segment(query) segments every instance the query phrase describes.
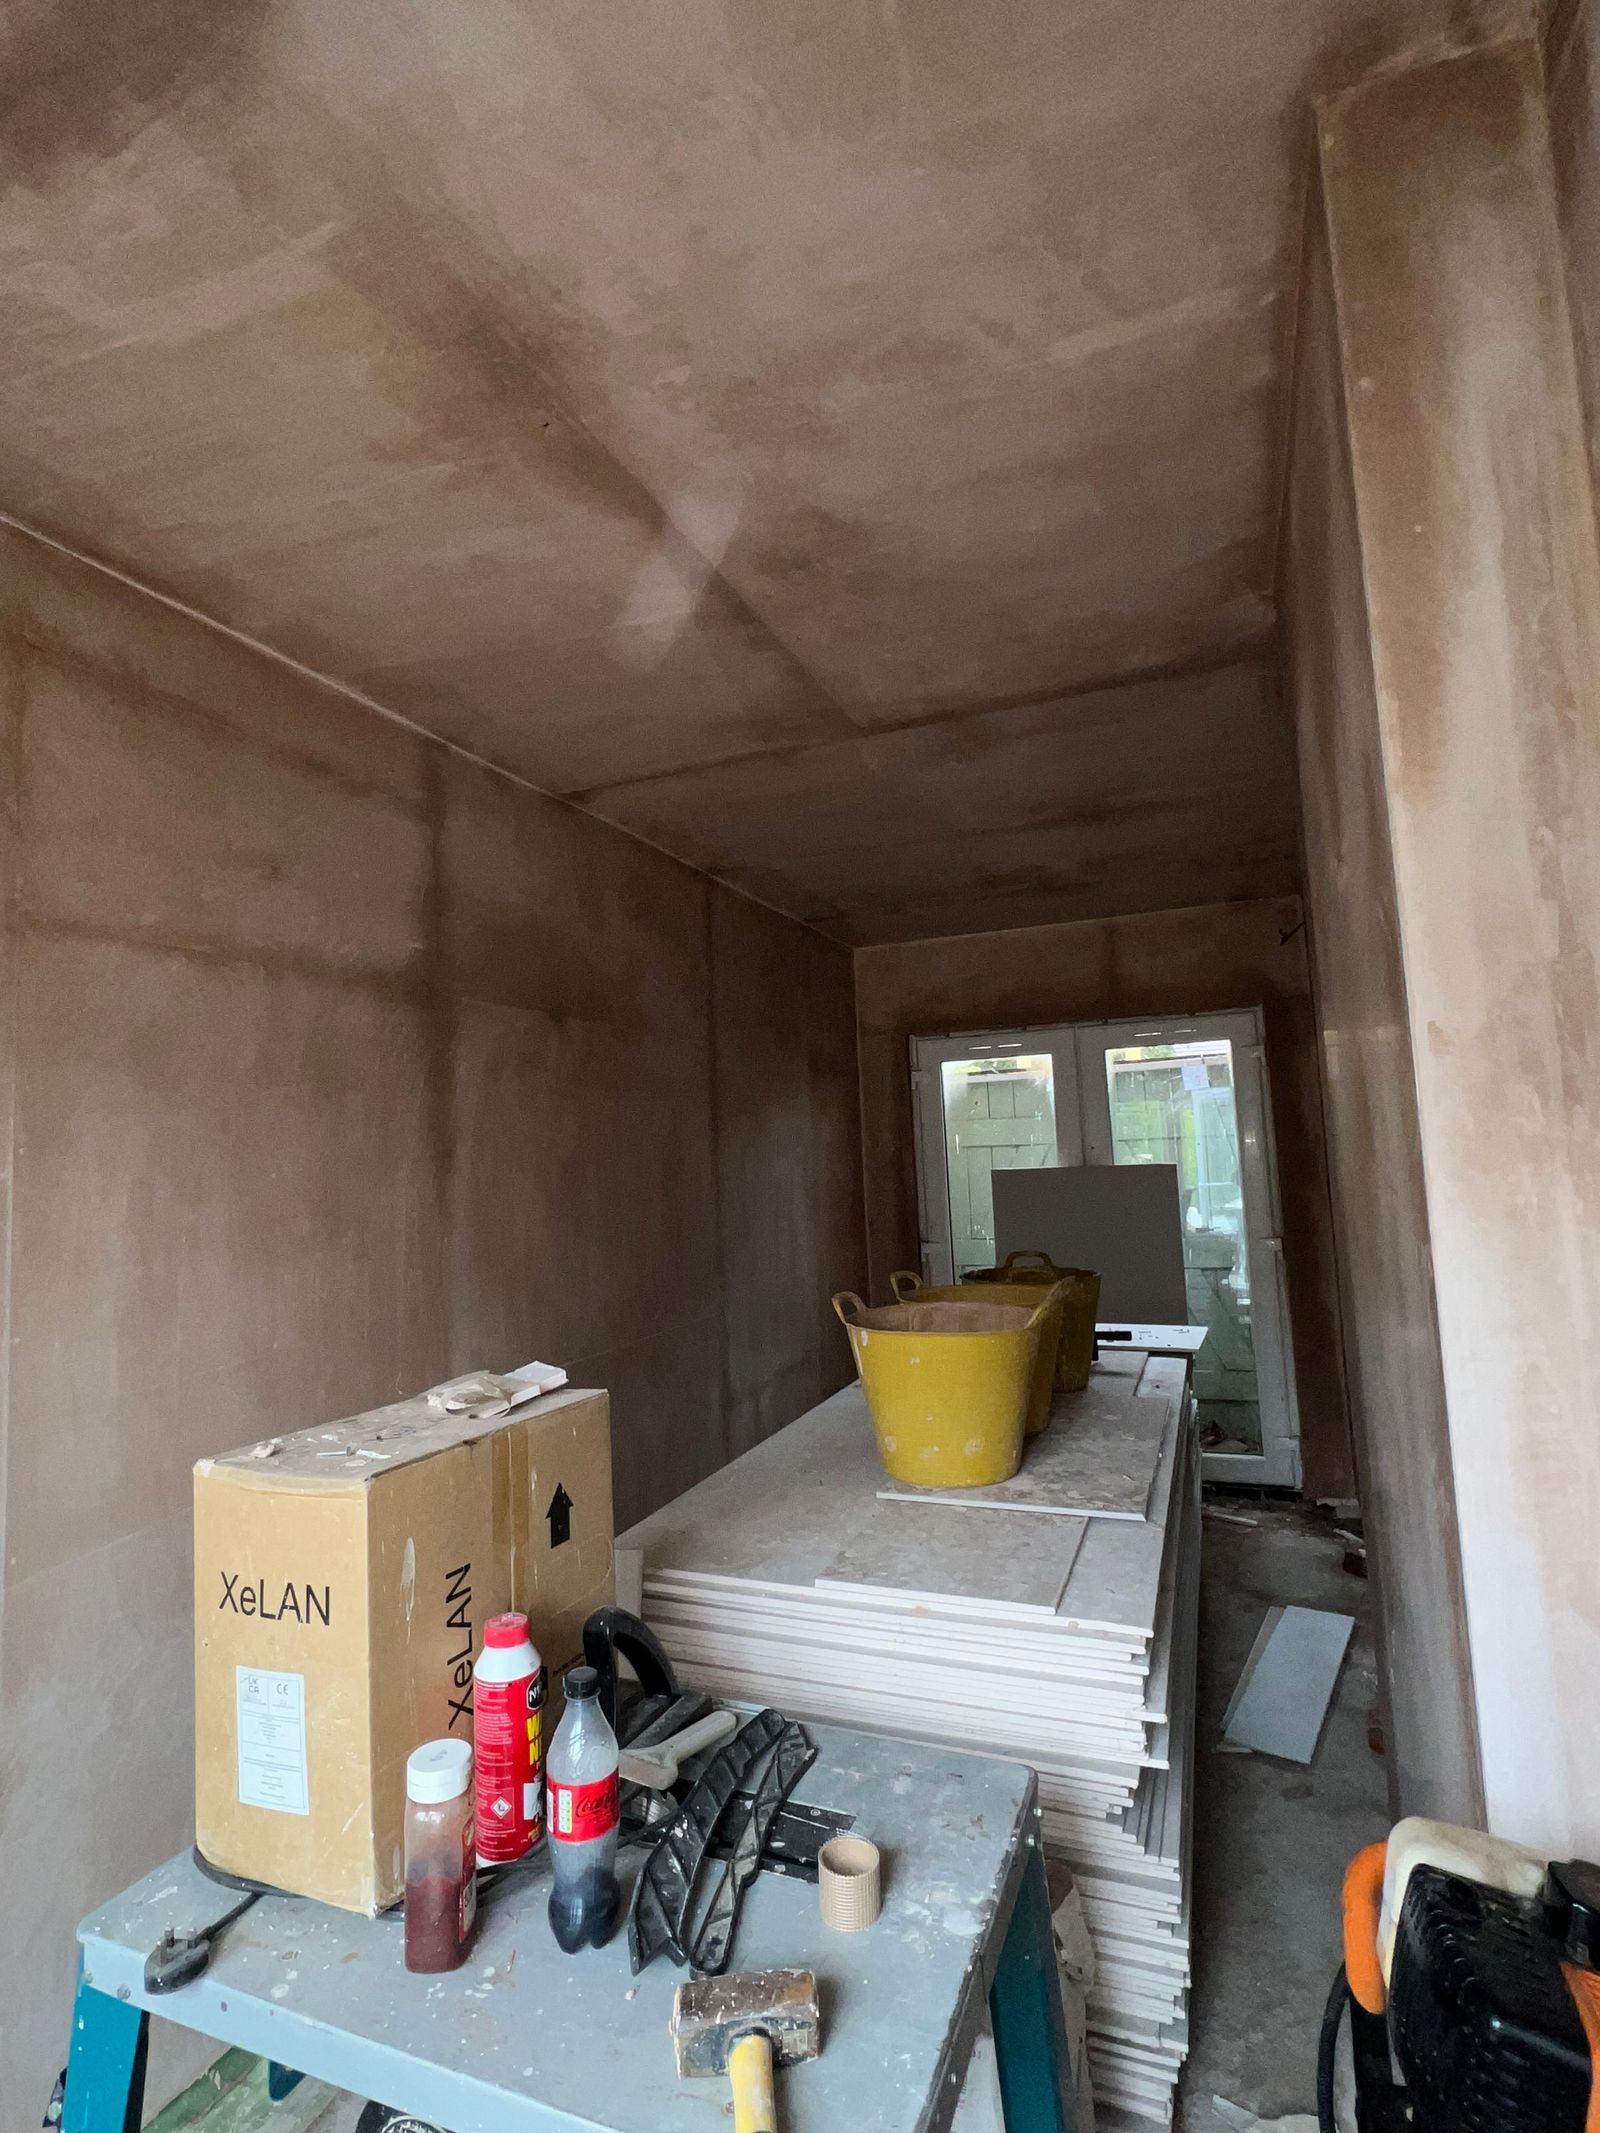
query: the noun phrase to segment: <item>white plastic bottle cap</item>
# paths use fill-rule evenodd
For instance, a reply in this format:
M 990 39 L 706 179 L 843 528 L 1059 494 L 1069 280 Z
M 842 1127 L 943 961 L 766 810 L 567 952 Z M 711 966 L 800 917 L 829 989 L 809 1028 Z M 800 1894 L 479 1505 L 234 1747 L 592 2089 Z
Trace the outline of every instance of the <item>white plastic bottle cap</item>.
M 445 1737 L 428 1743 L 411 1752 L 406 1765 L 407 1797 L 418 1804 L 443 1804 L 466 1793 L 472 1779 L 473 1751 L 469 1742 Z

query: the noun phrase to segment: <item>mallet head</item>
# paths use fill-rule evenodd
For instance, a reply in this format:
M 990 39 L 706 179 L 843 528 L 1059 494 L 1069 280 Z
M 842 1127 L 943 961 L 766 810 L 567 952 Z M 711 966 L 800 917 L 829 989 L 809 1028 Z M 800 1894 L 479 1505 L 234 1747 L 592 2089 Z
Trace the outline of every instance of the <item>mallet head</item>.
M 770 2040 L 774 2060 L 781 2064 L 812 2058 L 820 2051 L 820 2014 L 814 1972 L 793 1969 L 695 1979 L 677 1988 L 670 2025 L 680 2078 L 726 2074 L 730 2049 L 740 2038 L 758 2034 Z

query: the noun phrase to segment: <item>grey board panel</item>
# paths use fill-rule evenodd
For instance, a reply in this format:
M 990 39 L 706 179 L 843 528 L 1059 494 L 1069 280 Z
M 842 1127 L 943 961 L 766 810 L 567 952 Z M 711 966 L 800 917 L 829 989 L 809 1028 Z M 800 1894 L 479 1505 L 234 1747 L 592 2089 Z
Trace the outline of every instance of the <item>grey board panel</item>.
M 1013 1251 L 1041 1250 L 1059 1265 L 1092 1269 L 1102 1277 L 1098 1316 L 1108 1321 L 1183 1322 L 1189 1317 L 1184 1269 L 1182 1227 L 1176 1165 L 1134 1165 L 996 1171 L 993 1184 L 997 1263 Z

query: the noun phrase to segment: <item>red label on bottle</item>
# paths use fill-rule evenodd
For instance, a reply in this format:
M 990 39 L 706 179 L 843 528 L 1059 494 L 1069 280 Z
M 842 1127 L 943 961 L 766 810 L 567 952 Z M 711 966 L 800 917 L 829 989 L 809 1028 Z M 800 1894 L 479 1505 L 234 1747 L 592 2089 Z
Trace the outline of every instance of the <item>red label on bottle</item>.
M 474 1759 L 478 1859 L 488 1863 L 505 1863 L 520 1859 L 536 1844 L 540 1831 L 542 1672 L 505 1682 L 478 1680 L 474 1687 Z
M 617 1827 L 619 1820 L 619 1778 L 614 1771 L 605 1778 L 584 1784 L 566 1785 L 553 1780 L 549 1784 L 550 1817 L 549 1834 L 558 1841 L 584 1842 L 604 1837 Z

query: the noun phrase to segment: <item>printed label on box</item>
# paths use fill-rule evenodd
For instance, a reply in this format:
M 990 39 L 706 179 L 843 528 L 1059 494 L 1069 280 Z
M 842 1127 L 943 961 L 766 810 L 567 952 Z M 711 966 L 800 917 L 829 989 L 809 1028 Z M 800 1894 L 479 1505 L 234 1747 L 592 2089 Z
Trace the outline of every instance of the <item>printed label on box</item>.
M 303 1816 L 310 1814 L 306 1740 L 304 1675 L 240 1666 L 236 1668 L 238 1795 L 240 1804 Z

